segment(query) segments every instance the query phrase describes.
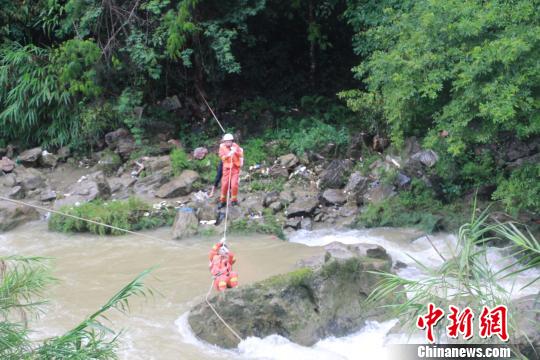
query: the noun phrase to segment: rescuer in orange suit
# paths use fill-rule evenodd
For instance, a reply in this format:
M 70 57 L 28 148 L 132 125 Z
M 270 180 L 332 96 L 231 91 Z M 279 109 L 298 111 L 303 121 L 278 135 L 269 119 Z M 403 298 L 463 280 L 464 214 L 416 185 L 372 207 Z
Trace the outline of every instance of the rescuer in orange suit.
M 238 274 L 231 269 L 236 260 L 234 254 L 229 250 L 225 244 L 219 242 L 213 246 L 209 254 L 210 265 L 209 265 L 211 274 L 214 278 L 214 286 L 216 290 L 223 291 L 228 288 L 235 288 L 238 284 Z
M 225 207 L 227 201 L 227 197 L 229 182 L 230 180 L 231 194 L 231 205 L 234 206 L 238 205 L 238 198 L 239 177 L 240 169 L 243 165 L 243 149 L 238 144 L 234 143 L 234 138 L 232 134 L 225 134 L 219 149 L 219 156 L 223 163 L 223 172 L 221 182 L 221 190 L 220 203 L 218 206 L 219 209 Z

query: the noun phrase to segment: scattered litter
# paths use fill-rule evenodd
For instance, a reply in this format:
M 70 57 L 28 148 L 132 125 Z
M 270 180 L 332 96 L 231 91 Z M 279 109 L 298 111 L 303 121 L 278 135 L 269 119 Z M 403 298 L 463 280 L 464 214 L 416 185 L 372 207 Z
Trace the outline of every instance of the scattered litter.
M 83 181 L 87 180 L 87 176 L 85 175 L 81 176 L 77 181 L 77 183 L 81 183 Z
M 149 212 L 145 212 L 144 215 L 145 217 L 149 217 L 150 215 L 150 213 Z
M 209 197 L 207 193 L 200 190 L 199 191 L 193 194 L 193 198 L 197 201 L 204 201 L 208 199 Z
M 201 220 L 199 223 L 203 225 L 214 225 L 216 222 L 216 220 Z

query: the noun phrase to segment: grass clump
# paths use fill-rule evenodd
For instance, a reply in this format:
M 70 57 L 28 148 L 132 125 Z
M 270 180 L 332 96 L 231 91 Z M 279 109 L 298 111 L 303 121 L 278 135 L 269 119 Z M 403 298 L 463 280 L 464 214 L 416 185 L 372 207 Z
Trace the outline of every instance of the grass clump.
M 174 220 L 175 211 L 167 209 L 153 210 L 150 205 L 137 198 L 129 198 L 128 200 L 116 201 L 110 201 L 96 200 L 88 202 L 79 206 L 65 206 L 60 209 L 60 212 L 127 230 L 135 231 L 145 229 L 155 228 L 164 225 L 171 225 Z M 125 232 L 88 222 L 57 214 L 53 214 L 50 218 L 48 223 L 49 229 L 61 232 L 89 232 L 101 235 L 118 235 L 125 234 Z
M 502 179 L 499 183 L 497 189 L 493 195 L 493 200 L 501 200 L 508 212 L 515 216 L 519 213 L 520 210 L 525 209 L 537 214 L 540 214 L 540 183 L 538 180 L 540 177 L 540 164 L 530 164 L 513 171 L 508 179 Z
M 283 240 L 287 239 L 281 225 L 273 213 L 268 209 L 263 210 L 263 220 L 259 219 L 253 219 L 241 218 L 236 220 L 232 222 L 230 229 L 233 233 L 252 234 L 252 233 L 269 234 L 274 235 Z
M 413 227 L 418 228 L 426 232 L 431 233 L 437 230 L 449 230 L 456 229 L 464 219 L 464 211 L 459 203 L 449 204 L 444 204 L 440 201 L 435 199 L 435 195 L 432 189 L 428 188 L 422 181 L 416 179 L 412 182 L 410 190 L 401 192 L 396 196 L 375 204 L 368 204 L 365 210 L 357 217 L 356 226 L 373 227 L 382 227 L 386 226 L 395 227 Z
M 266 192 L 270 192 L 275 191 L 280 192 L 284 190 L 285 178 L 278 178 L 274 179 L 260 179 L 251 181 L 248 189 L 252 192 L 259 191 Z

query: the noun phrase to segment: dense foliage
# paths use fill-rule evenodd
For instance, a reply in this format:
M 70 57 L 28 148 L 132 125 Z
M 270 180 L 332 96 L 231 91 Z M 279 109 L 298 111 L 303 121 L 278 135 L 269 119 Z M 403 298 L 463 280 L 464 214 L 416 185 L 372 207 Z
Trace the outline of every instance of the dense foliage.
M 104 134 L 121 126 L 130 130 L 143 154 L 162 133 L 179 139 L 187 149 L 214 143 L 221 132 L 203 102 L 207 99 L 228 130 L 241 133 L 245 141 L 247 166 L 259 164 L 291 151 L 300 156 L 310 152 L 328 150 L 325 156 L 342 156 L 358 132 L 369 139 L 376 135 L 390 138 L 393 146 L 399 148 L 410 135 L 438 153 L 440 160 L 431 175 L 438 178 L 435 197 L 447 204 L 480 187 L 497 189 L 493 197 L 514 213 L 524 209 L 538 214 L 538 204 L 522 191 L 536 173 L 524 164 L 537 164 L 534 158 L 508 167 L 504 154 L 515 142 L 536 148 L 529 155 L 537 154 L 540 129 L 540 17 L 535 0 L 489 1 L 303 0 L 286 1 L 244 0 L 132 0 L 117 2 L 110 0 L 41 0 L 29 2 L 0 0 L 0 148 L 12 142 L 24 147 L 38 143 L 50 150 L 67 144 L 81 153 L 99 146 Z M 216 159 L 201 165 L 205 181 L 212 178 Z M 172 158 L 175 173 L 189 167 L 177 152 Z

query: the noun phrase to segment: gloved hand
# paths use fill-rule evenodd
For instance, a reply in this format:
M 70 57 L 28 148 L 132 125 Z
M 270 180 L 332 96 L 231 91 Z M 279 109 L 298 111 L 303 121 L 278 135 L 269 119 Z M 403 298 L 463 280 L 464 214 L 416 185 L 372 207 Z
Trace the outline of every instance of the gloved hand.
M 231 148 L 230 152 L 229 152 L 228 156 L 232 156 L 236 153 L 236 149 L 235 148 Z
M 224 238 L 223 236 L 220 241 L 220 244 L 225 244 L 226 240 L 225 236 Z

